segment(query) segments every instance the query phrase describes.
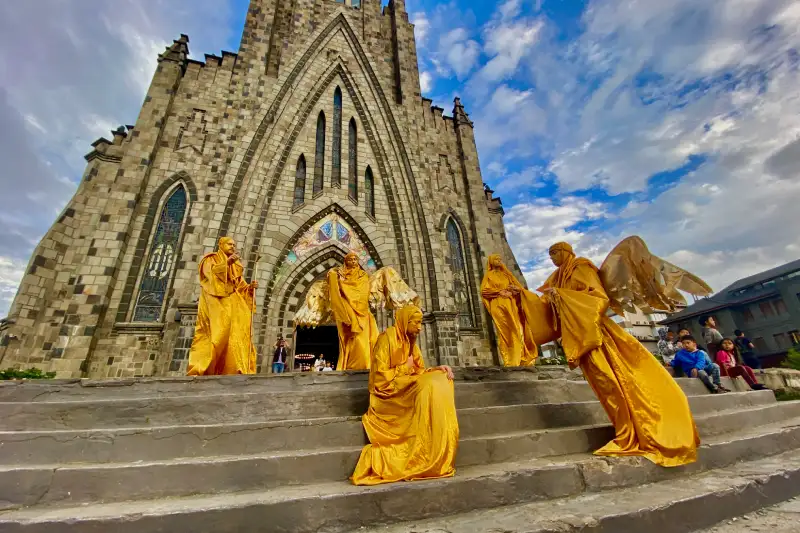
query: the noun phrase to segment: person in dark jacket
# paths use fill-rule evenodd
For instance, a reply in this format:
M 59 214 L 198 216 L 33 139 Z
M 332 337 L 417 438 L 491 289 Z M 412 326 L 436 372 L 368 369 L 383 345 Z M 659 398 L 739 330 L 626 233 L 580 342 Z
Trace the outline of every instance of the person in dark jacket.
M 285 339 L 280 338 L 277 343 L 273 357 L 272 368 L 272 373 L 277 374 L 284 373 L 289 355 Z

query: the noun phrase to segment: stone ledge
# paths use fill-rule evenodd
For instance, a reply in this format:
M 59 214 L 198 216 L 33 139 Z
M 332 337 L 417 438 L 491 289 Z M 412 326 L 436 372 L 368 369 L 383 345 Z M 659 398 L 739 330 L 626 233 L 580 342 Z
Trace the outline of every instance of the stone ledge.
M 128 322 L 118 322 L 114 324 L 112 331 L 112 335 L 140 335 L 144 334 L 149 335 L 157 334 L 161 335 L 165 328 L 165 324 L 160 322 L 154 323 Z

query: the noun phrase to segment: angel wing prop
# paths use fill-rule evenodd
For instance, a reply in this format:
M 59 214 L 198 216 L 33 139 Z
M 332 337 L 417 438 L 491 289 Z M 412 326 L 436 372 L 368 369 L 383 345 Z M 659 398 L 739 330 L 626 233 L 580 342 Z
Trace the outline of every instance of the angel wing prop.
M 635 312 L 636 307 L 646 313 L 657 311 L 675 312 L 677 305 L 686 305 L 686 301 L 679 290 L 698 296 L 708 296 L 714 291 L 700 278 L 650 253 L 644 241 L 637 235 L 622 240 L 610 253 L 600 268 L 600 277 L 610 299 L 610 308 L 621 316 L 624 311 Z
M 409 305 L 420 305 L 420 299 L 417 293 L 409 287 L 399 274 L 392 267 L 386 267 L 377 271 L 370 276 L 370 302 L 373 307 L 385 307 L 389 309 L 397 310 Z
M 294 322 L 297 327 L 316 327 L 320 325 L 332 322 L 333 318 L 329 302 L 328 280 L 324 278 L 312 284 L 306 296 L 304 305 L 295 313 Z
M 374 307 L 383 307 L 396 310 L 411 304 L 419 305 L 420 299 L 417 293 L 407 285 L 400 275 L 392 267 L 386 267 L 377 271 L 370 276 L 370 304 Z M 297 327 L 314 327 L 333 322 L 333 315 L 330 307 L 328 283 L 326 277 L 313 283 L 306 296 L 304 305 L 295 313 L 294 322 Z

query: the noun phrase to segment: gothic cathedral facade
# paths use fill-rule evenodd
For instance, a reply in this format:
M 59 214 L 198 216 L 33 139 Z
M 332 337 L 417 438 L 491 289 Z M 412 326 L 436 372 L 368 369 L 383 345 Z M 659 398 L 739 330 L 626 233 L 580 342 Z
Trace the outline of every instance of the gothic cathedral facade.
M 0 353 L 3 367 L 38 367 L 62 377 L 124 377 L 180 375 L 185 372 L 200 289 L 197 278 L 198 261 L 225 235 L 236 239 L 248 278 L 260 282 L 252 330 L 260 358 L 269 357 L 277 336 L 297 342 L 292 319 L 310 285 L 354 250 L 367 270 L 392 265 L 421 296 L 426 317 L 421 343 L 427 362 L 463 366 L 498 364 L 493 329 L 480 299 L 480 285 L 488 255 L 498 252 L 522 281 L 522 275 L 505 237 L 502 203 L 482 181 L 472 122 L 458 98 L 449 117 L 421 95 L 414 32 L 403 0 L 393 0 L 384 8 L 379 0 L 251 0 L 239 51 L 205 56 L 204 62 L 189 58 L 188 37 L 182 35 L 158 59 L 158 66 L 136 122 L 94 142 L 79 190 L 35 250 L 13 304 Z M 378 311 L 380 326 L 391 319 Z

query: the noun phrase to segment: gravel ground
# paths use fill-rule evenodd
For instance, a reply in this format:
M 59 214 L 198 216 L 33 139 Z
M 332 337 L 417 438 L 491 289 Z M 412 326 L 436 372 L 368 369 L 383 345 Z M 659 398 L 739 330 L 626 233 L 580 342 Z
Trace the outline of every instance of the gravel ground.
M 749 533 L 753 532 L 786 533 L 800 533 L 800 498 L 795 498 L 782 504 L 753 513 L 725 521 L 711 528 L 702 530 L 694 533 Z

